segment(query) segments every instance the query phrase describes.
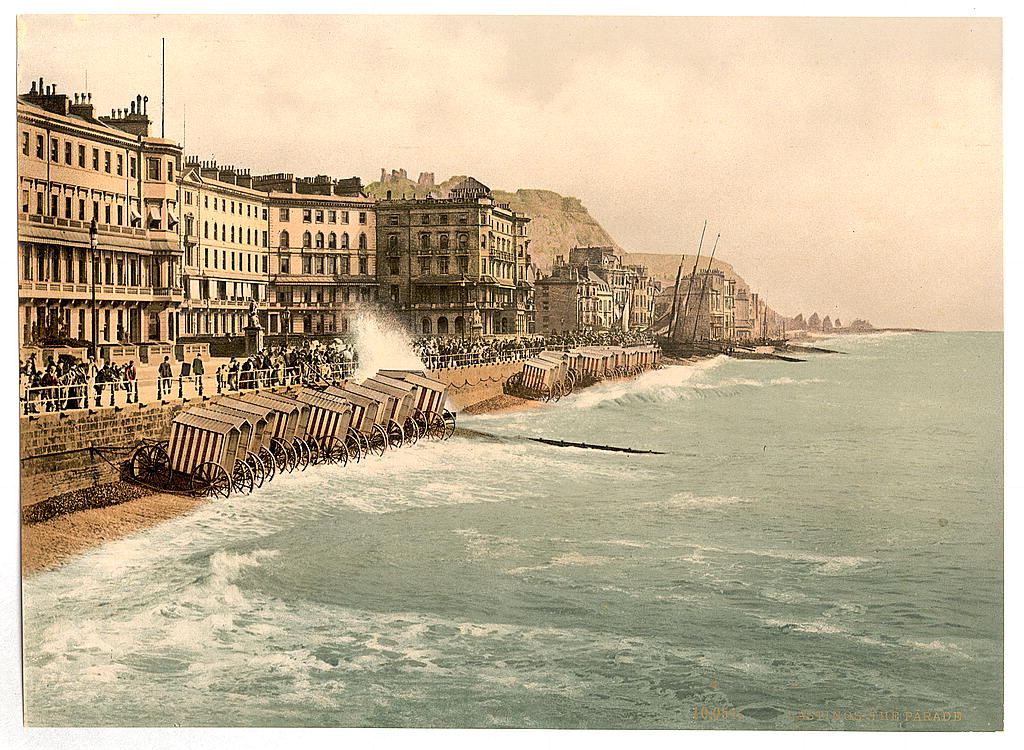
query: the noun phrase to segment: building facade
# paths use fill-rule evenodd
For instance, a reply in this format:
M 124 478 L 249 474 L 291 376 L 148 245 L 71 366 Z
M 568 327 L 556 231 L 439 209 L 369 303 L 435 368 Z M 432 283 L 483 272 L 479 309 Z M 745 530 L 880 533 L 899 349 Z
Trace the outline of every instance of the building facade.
M 264 325 L 269 334 L 326 335 L 348 333 L 360 307 L 375 306 L 379 301 L 377 274 L 377 238 L 375 201 L 364 194 L 359 178 L 335 180 L 327 176 L 300 178 L 282 173 L 254 178 L 254 187 L 264 193 L 269 215 L 270 259 L 270 297 Z
M 488 187 L 469 177 L 452 189 L 447 197 L 438 199 L 386 199 L 377 203 L 377 267 L 382 299 L 395 308 L 416 335 L 471 335 L 524 334 L 533 332 L 533 274 L 527 234 L 528 218 L 495 201 Z
M 95 115 L 91 94 L 64 94 L 41 79 L 17 101 L 18 158 L 19 338 L 22 345 L 95 340 L 105 343 L 173 340 L 180 332 L 179 306 L 181 301 L 178 184 L 182 150 L 172 141 L 151 136 L 146 97 L 137 96 L 126 109 L 112 111 L 109 117 Z M 97 247 L 93 254 L 89 235 L 94 221 Z

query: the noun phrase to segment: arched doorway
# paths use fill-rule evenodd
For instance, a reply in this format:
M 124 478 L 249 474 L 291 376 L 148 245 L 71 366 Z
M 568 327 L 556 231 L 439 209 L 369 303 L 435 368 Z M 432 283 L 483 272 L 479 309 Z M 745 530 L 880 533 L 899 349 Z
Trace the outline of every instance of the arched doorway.
M 465 324 L 463 316 L 456 316 L 454 323 L 454 333 L 457 335 L 463 335 L 465 331 Z
M 423 335 L 431 335 L 431 323 L 430 318 L 424 317 L 421 322 L 421 331 Z
M 438 335 L 447 335 L 449 332 L 449 325 L 447 317 L 441 315 L 437 322 L 437 331 Z

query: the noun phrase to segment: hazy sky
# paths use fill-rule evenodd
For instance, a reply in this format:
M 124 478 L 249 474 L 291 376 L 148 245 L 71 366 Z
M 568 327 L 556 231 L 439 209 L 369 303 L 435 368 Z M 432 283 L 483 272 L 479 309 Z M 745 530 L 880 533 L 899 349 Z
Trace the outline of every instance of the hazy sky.
M 89 90 L 103 115 L 146 93 L 159 132 L 160 37 L 167 37 L 167 137 L 184 140 L 187 153 L 262 172 L 282 171 L 377 179 L 381 167 L 435 172 L 438 179 L 469 172 L 494 188 L 538 187 L 578 196 L 598 221 L 629 251 L 672 253 L 694 251 L 705 217 L 711 235 L 723 233 L 718 252 L 781 312 L 868 318 L 876 324 L 968 329 L 1002 329 L 1001 25 L 995 20 L 569 18 L 535 17 L 116 17 L 22 16 L 19 37 L 19 92 L 41 75 L 65 92 Z

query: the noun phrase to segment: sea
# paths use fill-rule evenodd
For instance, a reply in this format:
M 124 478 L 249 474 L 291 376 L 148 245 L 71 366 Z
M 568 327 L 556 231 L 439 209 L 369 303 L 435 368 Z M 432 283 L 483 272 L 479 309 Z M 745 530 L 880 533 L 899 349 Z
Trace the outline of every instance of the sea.
M 209 502 L 189 515 L 95 549 L 52 571 L 30 576 L 23 585 L 25 717 L 31 725 L 78 726 L 492 727 L 822 730 L 995 730 L 1003 723 L 1002 333 L 877 333 L 818 340 L 842 354 L 806 354 L 803 362 L 712 359 L 596 386 L 532 410 L 459 418 L 474 434 L 409 447 L 343 467 L 316 467 L 278 477 L 252 494 Z M 629 454 L 544 445 L 525 437 L 564 439 L 662 452 Z

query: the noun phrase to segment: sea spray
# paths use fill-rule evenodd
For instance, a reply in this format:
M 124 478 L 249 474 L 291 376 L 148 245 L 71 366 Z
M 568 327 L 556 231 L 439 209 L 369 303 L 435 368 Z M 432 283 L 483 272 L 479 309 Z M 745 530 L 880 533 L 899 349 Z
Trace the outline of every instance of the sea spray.
M 418 356 L 413 352 L 411 340 L 403 326 L 396 320 L 387 318 L 380 314 L 369 310 L 362 310 L 358 315 L 353 326 L 355 345 L 358 356 L 358 366 L 354 377 L 359 380 L 371 377 L 380 369 L 423 369 L 424 365 Z

